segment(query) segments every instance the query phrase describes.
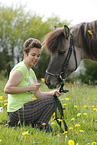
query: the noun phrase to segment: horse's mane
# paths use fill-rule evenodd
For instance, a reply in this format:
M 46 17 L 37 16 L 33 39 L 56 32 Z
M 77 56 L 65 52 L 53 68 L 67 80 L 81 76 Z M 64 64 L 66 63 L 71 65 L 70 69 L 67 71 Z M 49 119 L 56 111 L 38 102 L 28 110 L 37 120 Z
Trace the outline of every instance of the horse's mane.
M 93 21 L 93 22 L 86 23 L 82 23 L 78 25 L 75 25 L 72 29 L 72 26 L 70 29 L 72 30 L 73 29 L 75 32 L 75 34 L 77 29 L 77 33 L 75 38 L 77 42 L 76 42 L 78 45 L 78 47 L 80 47 L 79 44 L 79 40 L 81 42 L 81 46 L 82 46 L 86 53 L 91 59 L 96 59 L 97 61 L 97 21 Z M 59 28 L 55 29 L 54 31 L 52 31 L 45 36 L 44 39 L 44 45 L 45 49 L 50 51 L 50 52 L 54 53 L 58 50 L 62 48 L 64 48 L 65 38 L 64 32 L 64 28 Z M 91 33 L 88 32 L 90 31 Z
M 62 47 L 64 48 L 65 37 L 64 32 L 64 30 L 63 32 L 64 28 L 58 28 L 48 33 L 44 38 L 44 46 L 46 50 L 52 53 L 54 53 L 59 49 Z
M 78 32 L 79 37 L 78 35 L 79 39 L 80 37 L 81 36 L 83 48 L 88 56 L 92 59 L 96 59 L 97 61 L 97 21 L 92 21 L 94 22 L 86 23 L 82 23 L 79 28 L 79 34 Z

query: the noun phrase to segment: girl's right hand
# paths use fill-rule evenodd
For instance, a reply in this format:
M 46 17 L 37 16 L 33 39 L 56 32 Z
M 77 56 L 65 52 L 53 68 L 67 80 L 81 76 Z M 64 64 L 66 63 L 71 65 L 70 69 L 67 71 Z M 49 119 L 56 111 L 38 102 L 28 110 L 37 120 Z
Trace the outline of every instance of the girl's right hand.
M 33 83 L 35 84 L 31 84 L 29 87 L 29 91 L 35 91 L 35 92 L 39 90 L 41 84 L 39 83 Z

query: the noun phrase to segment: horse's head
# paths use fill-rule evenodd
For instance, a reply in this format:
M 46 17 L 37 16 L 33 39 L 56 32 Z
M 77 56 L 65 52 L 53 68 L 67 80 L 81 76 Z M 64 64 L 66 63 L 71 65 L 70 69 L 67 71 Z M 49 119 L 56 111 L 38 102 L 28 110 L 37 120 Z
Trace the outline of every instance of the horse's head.
M 45 49 L 49 51 L 51 55 L 50 62 L 46 71 L 45 80 L 46 83 L 49 88 L 54 88 L 59 87 L 60 83 L 70 75 L 77 67 L 77 61 L 75 47 L 74 49 L 72 34 L 71 36 L 70 31 L 69 29 L 65 24 L 64 28 L 58 28 L 55 30 L 47 34 L 44 39 L 44 45 Z

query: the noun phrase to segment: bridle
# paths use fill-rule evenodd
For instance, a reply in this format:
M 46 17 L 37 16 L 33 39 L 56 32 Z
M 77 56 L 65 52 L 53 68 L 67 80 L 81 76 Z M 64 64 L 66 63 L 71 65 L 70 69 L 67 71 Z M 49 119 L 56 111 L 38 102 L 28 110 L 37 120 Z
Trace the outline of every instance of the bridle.
M 73 52 L 75 60 L 76 68 L 77 70 L 77 60 L 76 53 L 74 45 L 73 38 L 72 34 L 70 34 L 70 46 L 65 60 L 62 65 L 62 68 L 60 73 L 59 74 L 55 74 L 50 72 L 46 70 L 46 72 L 47 74 L 57 78 L 59 81 L 59 82 L 63 82 L 65 79 L 62 78 L 62 74 L 65 74 L 68 67 L 69 62 L 72 52 Z

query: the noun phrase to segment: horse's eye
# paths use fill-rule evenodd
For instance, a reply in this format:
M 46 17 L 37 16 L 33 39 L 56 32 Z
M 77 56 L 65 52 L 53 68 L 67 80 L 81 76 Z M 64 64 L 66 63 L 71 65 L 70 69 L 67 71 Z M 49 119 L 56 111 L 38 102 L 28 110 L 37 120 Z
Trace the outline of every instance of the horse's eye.
M 66 51 L 61 51 L 63 50 L 60 51 L 59 49 L 58 54 L 60 55 L 64 55 Z

